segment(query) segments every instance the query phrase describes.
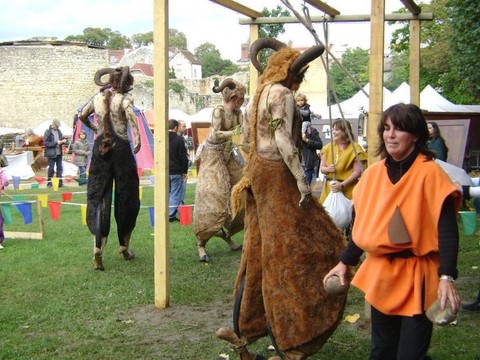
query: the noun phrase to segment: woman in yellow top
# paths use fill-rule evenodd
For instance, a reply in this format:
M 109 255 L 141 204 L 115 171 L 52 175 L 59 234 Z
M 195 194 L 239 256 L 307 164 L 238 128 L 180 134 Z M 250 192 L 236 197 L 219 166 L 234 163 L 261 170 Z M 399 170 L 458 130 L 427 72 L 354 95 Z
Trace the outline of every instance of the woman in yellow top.
M 320 198 L 322 205 L 330 191 L 335 192 L 342 191 L 347 198 L 351 199 L 353 189 L 361 174 L 362 170 L 362 166 L 361 162 L 367 160 L 367 155 L 358 143 L 350 140 L 353 136 L 351 125 L 347 120 L 337 119 L 332 126 L 332 142 L 323 148 L 320 169 L 321 172 L 327 177 Z

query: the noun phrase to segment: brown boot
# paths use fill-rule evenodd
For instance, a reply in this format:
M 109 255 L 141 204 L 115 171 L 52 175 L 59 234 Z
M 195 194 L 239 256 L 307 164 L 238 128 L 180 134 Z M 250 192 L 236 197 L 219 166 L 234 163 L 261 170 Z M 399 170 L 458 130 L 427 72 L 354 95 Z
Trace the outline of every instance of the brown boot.
M 223 340 L 225 340 L 231 343 L 231 348 L 237 353 L 238 353 L 241 360 L 259 360 L 264 358 L 255 354 L 249 353 L 246 347 L 247 343 L 246 338 L 239 338 L 231 328 L 221 327 L 216 332 L 216 336 Z
M 103 265 L 102 256 L 102 250 L 96 247 L 94 249 L 94 270 L 97 270 L 104 271 L 105 269 Z
M 124 246 L 120 246 L 119 249 L 119 253 L 122 254 L 125 260 L 132 260 L 135 256 L 135 255 L 132 251 L 128 250 L 128 247 Z

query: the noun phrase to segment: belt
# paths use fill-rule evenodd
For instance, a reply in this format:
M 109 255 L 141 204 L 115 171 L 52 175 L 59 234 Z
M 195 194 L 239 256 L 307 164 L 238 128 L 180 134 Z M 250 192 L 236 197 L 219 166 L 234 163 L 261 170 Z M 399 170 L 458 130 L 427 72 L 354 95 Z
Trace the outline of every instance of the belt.
M 407 249 L 402 251 L 389 254 L 387 254 L 387 256 L 389 259 L 391 261 L 396 258 L 400 258 L 407 259 L 416 256 L 411 250 Z
M 324 178 L 328 181 L 336 181 L 341 182 L 345 180 L 339 179 L 335 179 L 328 177 L 326 177 Z

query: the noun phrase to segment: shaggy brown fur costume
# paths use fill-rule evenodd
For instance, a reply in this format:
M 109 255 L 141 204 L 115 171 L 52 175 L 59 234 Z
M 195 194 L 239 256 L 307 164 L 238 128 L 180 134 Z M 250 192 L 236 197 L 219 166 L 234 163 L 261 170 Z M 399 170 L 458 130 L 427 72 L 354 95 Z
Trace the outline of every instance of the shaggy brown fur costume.
M 235 286 L 235 296 L 242 279 L 245 275 L 245 283 L 240 310 L 239 327 L 242 336 L 249 342 L 267 334 L 266 321 L 268 320 L 277 343 L 282 350 L 294 349 L 304 344 L 308 344 L 310 354 L 316 352 L 334 331 L 344 310 L 346 295 L 336 296 L 327 295 L 322 285 L 322 280 L 326 273 L 335 265 L 340 254 L 344 247 L 344 240 L 337 228 L 318 201 L 312 200 L 308 206 L 299 208 L 298 203 L 300 198 L 295 179 L 285 164 L 266 160 L 254 155 L 250 160 L 251 182 L 251 191 L 247 192 L 244 250 L 238 275 Z

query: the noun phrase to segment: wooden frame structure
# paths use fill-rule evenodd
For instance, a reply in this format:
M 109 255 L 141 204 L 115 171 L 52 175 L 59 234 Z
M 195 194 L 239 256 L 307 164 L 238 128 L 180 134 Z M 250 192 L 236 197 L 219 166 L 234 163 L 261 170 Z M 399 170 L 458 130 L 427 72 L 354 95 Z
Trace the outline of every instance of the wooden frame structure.
M 10 238 L 34 239 L 39 240 L 43 240 L 45 235 L 45 231 L 43 214 L 43 210 L 40 201 L 35 201 L 37 205 L 37 209 L 39 225 L 39 232 L 22 232 L 8 231 L 4 231 L 5 237 Z
M 169 296 L 168 261 L 169 257 L 168 234 L 168 145 L 167 127 L 168 107 L 168 0 L 154 0 L 154 66 L 156 70 L 154 77 L 155 129 L 160 129 L 154 133 L 154 169 L 157 179 L 154 184 L 155 200 L 154 259 L 155 307 L 164 308 L 169 306 Z M 369 163 L 376 161 L 373 151 L 376 140 L 375 130 L 380 118 L 383 107 L 384 32 L 384 22 L 392 20 L 410 20 L 410 97 L 412 103 L 419 105 L 420 21 L 433 19 L 433 14 L 421 14 L 421 10 L 416 4 L 414 0 L 400 0 L 411 14 L 385 15 L 385 0 L 371 0 L 371 15 L 342 16 L 340 12 L 319 0 L 305 0 L 307 3 L 326 14 L 318 20 L 312 17 L 312 21 L 320 22 L 359 21 L 371 21 L 370 76 L 370 91 L 369 124 L 367 131 L 367 136 L 369 143 L 368 157 Z M 261 13 L 232 0 L 209 0 L 215 3 L 248 17 L 249 19 L 240 21 L 240 24 L 248 24 L 250 28 L 250 44 L 259 38 L 259 24 L 274 23 L 278 21 L 285 23 L 299 23 L 297 18 L 272 18 L 262 17 Z M 250 63 L 250 94 L 254 93 L 258 77 L 257 72 Z

